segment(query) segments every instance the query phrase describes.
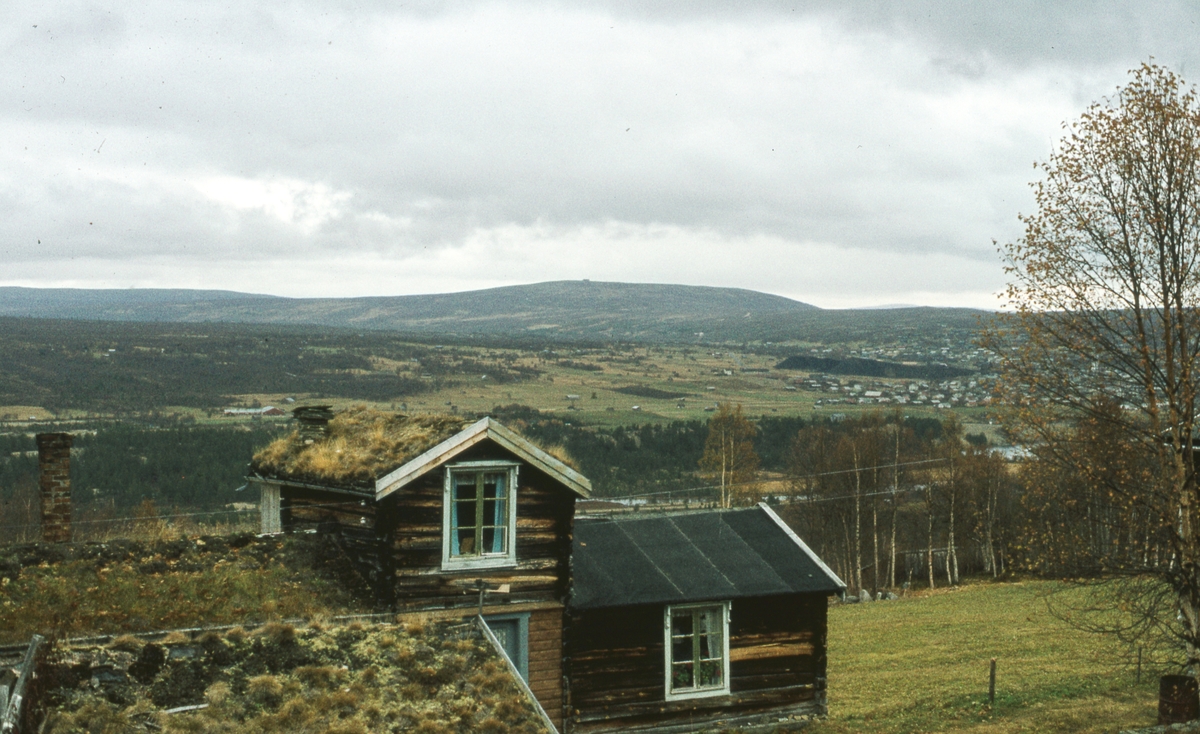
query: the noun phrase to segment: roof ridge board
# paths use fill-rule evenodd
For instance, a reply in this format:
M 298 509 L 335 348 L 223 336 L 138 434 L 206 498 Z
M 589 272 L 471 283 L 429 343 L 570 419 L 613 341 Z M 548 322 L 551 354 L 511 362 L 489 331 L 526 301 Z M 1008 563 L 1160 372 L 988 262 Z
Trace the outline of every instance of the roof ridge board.
M 765 502 L 759 502 L 756 507 L 761 509 L 769 518 L 785 532 L 788 537 L 800 547 L 821 570 L 844 591 L 847 587 L 846 583 L 816 554 L 811 549 Z
M 528 452 L 537 461 L 530 463 L 541 464 L 538 468 L 554 476 L 584 498 L 589 498 L 591 493 L 591 483 L 589 479 L 528 439 L 489 417 L 482 420 L 487 422 L 489 436 L 514 453 Z
M 660 520 L 667 518 L 700 515 L 711 515 L 715 514 L 724 515 L 745 513 L 755 511 L 758 507 L 742 507 L 738 508 L 701 508 L 681 510 L 665 510 L 645 509 L 634 512 L 618 512 L 578 514 L 575 521 L 608 521 L 621 523 L 645 520 Z M 594 498 L 601 501 L 607 498 Z
M 502 447 L 539 468 L 580 496 L 586 498 L 590 497 L 591 483 L 587 478 L 522 436 L 486 416 L 458 433 L 432 447 L 376 481 L 375 486 L 375 499 L 379 500 L 401 488 L 414 478 L 423 474 L 433 465 L 450 459 L 484 439 L 491 439 Z
M 481 434 L 486 435 L 489 419 L 485 417 L 445 440 L 439 443 L 375 481 L 376 500 L 380 499 L 403 486 L 421 469 L 443 455 L 455 450 L 473 445 Z

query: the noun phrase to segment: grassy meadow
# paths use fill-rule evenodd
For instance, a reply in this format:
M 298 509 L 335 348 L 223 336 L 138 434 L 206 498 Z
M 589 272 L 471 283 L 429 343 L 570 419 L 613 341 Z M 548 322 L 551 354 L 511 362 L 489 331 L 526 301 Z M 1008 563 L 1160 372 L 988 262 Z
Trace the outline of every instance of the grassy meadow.
M 808 729 L 814 734 L 847 734 L 853 732 L 1108 732 L 1155 724 L 1158 678 L 1147 671 L 1136 685 L 1134 671 L 1119 665 L 1120 656 L 1108 639 L 1073 629 L 1047 612 L 1046 594 L 1062 589 L 1053 582 L 1031 581 L 1014 583 L 972 584 L 953 589 L 917 593 L 899 601 L 831 607 L 829 620 L 828 719 Z M 997 687 L 995 707 L 987 706 L 989 659 L 997 658 Z
M 327 402 L 339 408 L 362 403 L 384 410 L 406 408 L 414 412 L 447 412 L 454 410 L 467 414 L 484 413 L 499 405 L 521 404 L 571 420 L 599 426 L 631 425 L 676 420 L 708 420 L 712 408 L 722 401 L 741 404 L 746 415 L 806 416 L 879 410 L 882 405 L 814 405 L 815 401 L 831 395 L 784 388 L 789 380 L 806 373 L 774 370 L 779 355 L 681 346 L 624 347 L 578 354 L 568 350 L 552 354 L 513 349 L 458 348 L 480 362 L 511 365 L 541 372 L 531 379 L 500 383 L 479 377 L 458 376 L 431 384 L 431 391 L 386 402 L 295 394 L 259 393 L 231 396 L 231 402 L 280 406 L 289 395 L 306 402 Z M 955 408 L 970 430 L 995 431 L 987 422 L 988 408 Z M 904 407 L 906 415 L 944 416 L 944 412 L 925 405 Z M 620 391 L 632 387 L 657 391 L 662 397 L 647 397 Z M 419 364 L 403 376 L 420 377 Z

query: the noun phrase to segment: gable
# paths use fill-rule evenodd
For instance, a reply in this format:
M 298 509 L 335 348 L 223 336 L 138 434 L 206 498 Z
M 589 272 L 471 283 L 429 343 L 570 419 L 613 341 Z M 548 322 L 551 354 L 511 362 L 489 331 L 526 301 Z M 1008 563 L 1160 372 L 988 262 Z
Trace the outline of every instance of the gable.
M 486 441 L 491 441 L 519 459 L 537 468 L 581 498 L 590 497 L 591 485 L 587 478 L 558 459 L 510 429 L 506 428 L 489 417 L 485 417 L 460 432 L 436 445 L 379 479 L 375 483 L 375 500 L 381 500 L 431 471 L 451 462 L 468 450 Z
M 741 598 L 803 592 L 830 594 L 843 592 L 845 585 L 764 503 L 753 509 L 702 512 L 634 518 L 579 518 L 575 525 L 574 572 L 571 606 L 578 609 Z

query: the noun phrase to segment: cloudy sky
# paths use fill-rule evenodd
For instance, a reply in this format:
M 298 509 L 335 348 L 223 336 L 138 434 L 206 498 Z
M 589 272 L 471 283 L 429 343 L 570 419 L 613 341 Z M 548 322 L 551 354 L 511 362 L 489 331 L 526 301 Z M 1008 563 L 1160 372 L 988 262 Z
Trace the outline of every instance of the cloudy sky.
M 994 307 L 1005 278 L 992 241 L 1018 237 L 1017 214 L 1031 210 L 1032 162 L 1047 157 L 1067 121 L 1127 80 L 1127 70 L 1152 57 L 1187 77 L 1198 64 L 1200 5 L 1184 2 L 759 2 L 337 2 L 77 2 L 5 3 L 0 30 L 0 286 L 216 288 L 293 296 L 401 295 L 565 279 L 661 282 L 752 288 L 828 307 L 910 304 Z

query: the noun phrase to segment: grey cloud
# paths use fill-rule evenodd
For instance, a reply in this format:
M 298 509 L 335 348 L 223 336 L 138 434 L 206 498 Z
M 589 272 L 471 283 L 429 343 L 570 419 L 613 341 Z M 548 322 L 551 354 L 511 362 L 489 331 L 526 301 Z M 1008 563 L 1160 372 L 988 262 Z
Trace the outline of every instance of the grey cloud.
M 714 232 L 734 243 L 765 235 L 802 253 L 806 243 L 891 252 L 944 253 L 978 262 L 994 260 L 990 239 L 1014 236 L 1017 211 L 1028 208 L 1029 161 L 1044 155 L 1076 101 L 1109 91 L 1156 37 L 1168 51 L 1190 45 L 1191 9 L 1166 3 L 1149 10 L 1165 27 L 1131 18 L 1133 5 L 1111 5 L 1108 15 L 1017 5 L 844 3 L 762 4 L 749 9 L 729 3 L 621 4 L 487 3 L 393 9 L 390 3 L 288 5 L 161 2 L 99 11 L 83 4 L 53 3 L 0 29 L 0 92 L 8 102 L 0 127 L 15 146 L 0 147 L 0 206 L 17 213 L 0 227 L 20 261 L 40 260 L 39 237 L 64 257 L 131 259 L 179 255 L 242 259 L 362 253 L 394 255 L 459 248 L 478 230 L 508 227 L 586 228 L 613 222 Z M 303 193 L 276 206 L 233 206 L 212 196 L 211 180 L 226 177 L 252 185 L 325 187 L 340 202 L 332 214 L 286 222 L 278 207 L 305 206 Z M 530 280 L 557 277 L 552 260 L 528 270 Z

